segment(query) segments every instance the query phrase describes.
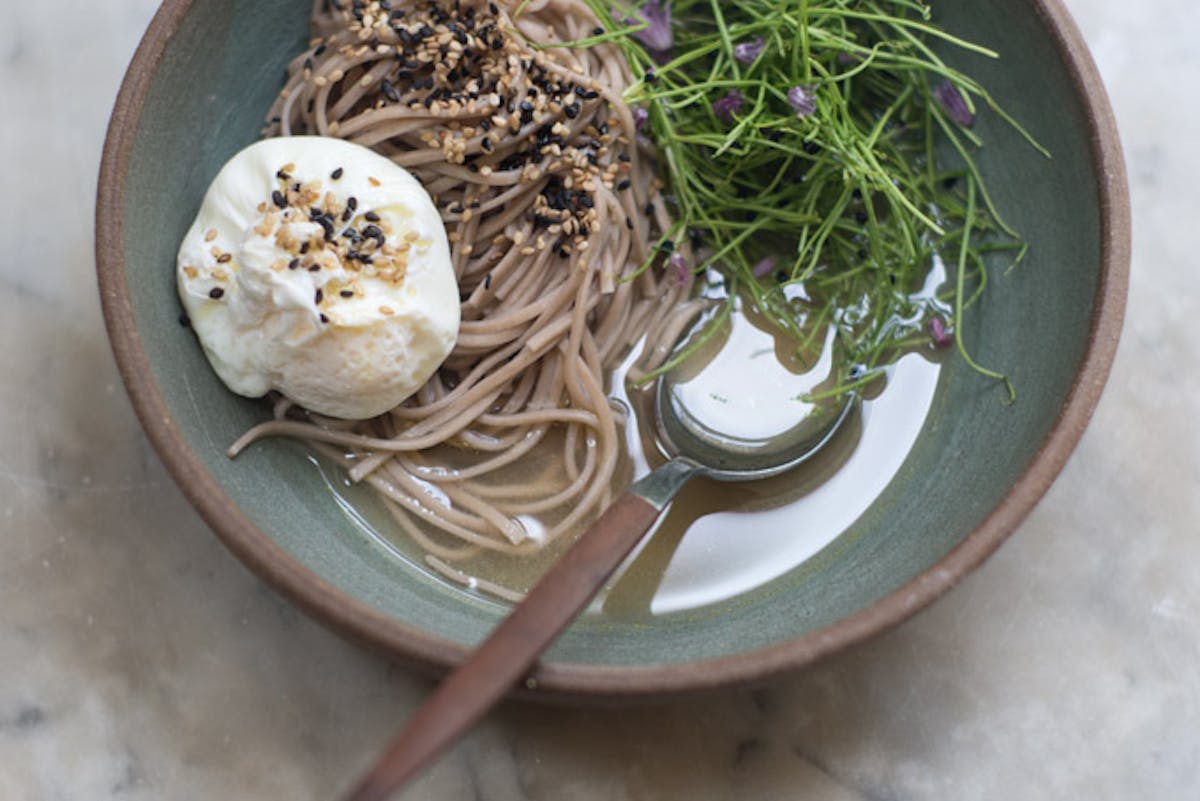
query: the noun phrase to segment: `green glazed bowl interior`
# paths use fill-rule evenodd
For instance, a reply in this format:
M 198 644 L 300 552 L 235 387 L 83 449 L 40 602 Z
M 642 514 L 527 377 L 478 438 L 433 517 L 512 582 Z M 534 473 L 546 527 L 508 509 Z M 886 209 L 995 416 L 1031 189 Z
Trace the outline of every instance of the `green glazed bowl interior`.
M 1120 151 L 1107 100 L 1077 31 L 1057 0 L 998 0 L 987 3 L 940 3 L 938 16 L 952 32 L 1001 52 L 1000 61 L 954 53 L 954 63 L 976 77 L 1054 156 L 1044 160 L 993 114 L 981 112 L 975 130 L 987 144 L 978 159 L 997 205 L 1032 246 L 1023 265 L 1006 274 L 995 273 L 990 291 L 967 319 L 965 338 L 981 363 L 1004 368 L 1018 387 L 1019 401 L 1006 406 L 1001 389 L 953 358 L 944 370 L 927 423 L 902 469 L 864 515 L 810 563 L 750 593 L 698 611 L 631 624 L 589 616 L 571 627 L 545 656 L 534 677 L 539 693 L 608 697 L 655 694 L 743 682 L 800 665 L 885 629 L 926 605 L 991 553 L 1044 493 L 1082 433 L 1107 375 L 1121 322 L 1128 267 L 1128 206 Z M 114 113 L 101 174 L 97 237 L 99 272 L 106 318 L 119 365 L 148 434 L 182 488 L 224 542 L 259 574 L 317 617 L 416 666 L 438 671 L 457 662 L 503 615 L 504 607 L 449 588 L 366 536 L 334 502 L 303 446 L 280 440 L 263 441 L 233 461 L 224 454 L 229 443 L 268 414 L 263 404 L 232 396 L 211 371 L 191 331 L 180 325 L 173 270 L 176 250 L 209 182 L 227 158 L 259 137 L 264 114 L 281 85 L 285 64 L 306 43 L 309 0 L 168 0 L 155 19 L 132 64 Z

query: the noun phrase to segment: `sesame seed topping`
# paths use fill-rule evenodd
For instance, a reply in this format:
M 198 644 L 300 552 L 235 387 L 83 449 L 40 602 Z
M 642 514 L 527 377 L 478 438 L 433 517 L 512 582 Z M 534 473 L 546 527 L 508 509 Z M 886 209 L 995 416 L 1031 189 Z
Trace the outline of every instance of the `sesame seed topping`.
M 223 297 L 225 292 L 221 287 L 215 287 L 210 290 L 209 295 L 210 298 L 215 300 L 219 299 Z
M 205 242 L 210 242 L 214 241 L 218 237 L 218 230 L 214 228 L 207 231 L 204 238 Z
M 344 173 L 344 169 L 341 167 L 337 167 L 331 174 L 331 180 L 337 180 L 341 179 Z

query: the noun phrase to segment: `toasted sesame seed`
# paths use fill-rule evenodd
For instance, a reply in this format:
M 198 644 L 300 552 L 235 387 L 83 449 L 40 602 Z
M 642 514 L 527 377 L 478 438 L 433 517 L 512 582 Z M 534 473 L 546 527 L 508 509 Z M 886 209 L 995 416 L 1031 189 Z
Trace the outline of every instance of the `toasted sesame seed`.
M 395 311 L 390 307 L 385 305 L 379 307 L 379 312 L 386 316 L 391 316 L 395 314 Z
M 381 186 L 381 182 L 377 178 L 373 177 L 368 177 L 368 181 L 372 187 L 377 187 Z
M 214 228 L 207 231 L 204 238 L 205 242 L 210 242 L 214 241 L 218 237 L 218 230 Z
M 217 258 L 217 262 L 221 264 L 229 263 L 232 259 L 232 255 L 228 253 L 223 253 Z

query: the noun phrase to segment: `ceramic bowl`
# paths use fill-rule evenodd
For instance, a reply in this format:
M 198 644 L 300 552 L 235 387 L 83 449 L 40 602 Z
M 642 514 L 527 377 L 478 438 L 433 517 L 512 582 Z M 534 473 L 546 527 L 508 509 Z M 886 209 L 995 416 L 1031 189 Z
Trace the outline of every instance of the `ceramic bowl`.
M 1129 263 L 1128 199 L 1121 152 L 1106 96 L 1079 32 L 1058 0 L 997 0 L 987 3 L 947 3 L 940 13 L 948 29 L 1001 52 L 1001 59 L 958 58 L 1054 155 L 1043 160 L 992 115 L 982 115 L 976 130 L 987 143 L 979 161 L 996 201 L 1032 246 L 1027 261 L 1002 276 L 967 320 L 965 333 L 982 363 L 1005 366 L 1021 393 L 1015 405 L 1002 404 L 996 387 L 953 359 L 942 372 L 931 412 L 902 469 L 852 526 L 808 564 L 737 598 L 688 613 L 626 623 L 599 616 L 582 618 L 557 641 L 535 670 L 536 692 L 555 696 L 615 698 L 679 692 L 749 681 L 800 666 L 885 630 L 924 607 L 963 578 L 999 545 L 1047 490 L 1084 430 L 1107 376 L 1121 324 Z M 168 0 L 159 11 L 132 61 L 113 114 L 100 177 L 97 223 L 98 272 L 107 327 L 122 374 L 147 434 L 184 492 L 224 543 L 265 580 L 326 624 L 408 663 L 437 673 L 459 662 L 506 611 L 502 605 L 452 589 L 373 542 L 334 504 L 300 444 L 271 440 L 230 461 L 225 446 L 268 413 L 263 404 L 235 397 L 215 377 L 190 331 L 180 325 L 173 270 L 176 249 L 210 180 L 226 159 L 259 136 L 265 111 L 280 88 L 285 64 L 307 39 L 308 0 Z

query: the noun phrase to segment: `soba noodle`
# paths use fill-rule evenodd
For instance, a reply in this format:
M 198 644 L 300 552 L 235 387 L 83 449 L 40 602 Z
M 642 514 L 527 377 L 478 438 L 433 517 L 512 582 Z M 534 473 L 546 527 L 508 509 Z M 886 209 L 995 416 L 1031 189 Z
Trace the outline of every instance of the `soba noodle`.
M 290 66 L 287 84 L 272 109 L 268 135 L 314 134 L 337 136 L 372 147 L 413 172 L 433 196 L 447 226 L 462 300 L 462 325 L 456 347 L 442 368 L 413 398 L 379 418 L 358 424 L 317 417 L 280 402 L 273 421 L 255 427 L 233 446 L 234 453 L 261 436 L 297 436 L 343 464 L 352 479 L 374 485 L 404 531 L 426 552 L 433 567 L 454 580 L 465 580 L 451 564 L 483 552 L 530 553 L 584 524 L 609 502 L 622 445 L 623 414 L 610 406 L 605 377 L 650 330 L 659 337 L 644 349 L 642 370 L 662 362 L 675 338 L 699 311 L 699 301 L 687 301 L 687 277 L 651 258 L 648 242 L 669 224 L 647 153 L 639 153 L 634 118 L 620 96 L 632 78 L 619 53 L 612 46 L 545 47 L 591 36 L 599 23 L 580 0 L 534 0 L 521 6 L 503 2 L 354 3 L 317 1 L 313 11 L 314 41 Z

